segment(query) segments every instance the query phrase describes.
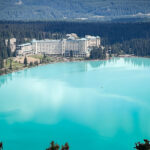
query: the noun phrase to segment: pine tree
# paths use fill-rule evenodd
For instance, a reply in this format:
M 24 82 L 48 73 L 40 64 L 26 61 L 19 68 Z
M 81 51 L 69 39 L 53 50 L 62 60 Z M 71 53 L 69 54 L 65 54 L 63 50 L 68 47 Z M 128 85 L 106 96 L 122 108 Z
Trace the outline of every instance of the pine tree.
M 4 68 L 4 61 L 0 56 L 0 69 Z
M 0 150 L 4 149 L 3 148 L 3 144 L 4 143 L 0 142 Z
M 33 66 L 33 62 L 30 62 L 29 65 L 30 67 Z
M 8 57 L 11 57 L 11 52 L 10 43 L 10 39 L 8 39 L 7 47 L 7 51 Z
M 9 69 L 13 70 L 12 69 L 12 59 L 10 59 L 10 64 Z
M 24 62 L 25 67 L 27 67 L 27 57 L 25 55 Z

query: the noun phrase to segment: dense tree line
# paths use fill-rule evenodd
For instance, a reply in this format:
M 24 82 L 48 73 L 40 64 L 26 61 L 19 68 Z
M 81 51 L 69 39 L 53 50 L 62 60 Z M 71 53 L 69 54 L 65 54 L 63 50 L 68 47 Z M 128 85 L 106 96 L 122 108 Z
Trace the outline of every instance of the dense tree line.
M 114 44 L 111 46 L 112 52 L 112 53 L 117 54 L 118 54 L 118 55 L 123 53 L 128 54 L 133 54 L 137 56 L 150 56 L 150 39 L 132 39 L 132 40 L 121 42 L 123 43 L 118 43 Z
M 8 41 L 7 46 L 5 40 L 6 39 L 4 39 L 0 37 L 0 69 L 4 68 L 4 59 L 5 59 L 12 56 L 12 53 L 10 47 L 10 39 L 8 39 Z
M 66 22 L 62 21 L 44 22 L 12 22 L 0 21 L 0 37 L 7 38 L 12 36 L 17 38 L 18 42 L 22 40 L 24 39 L 22 38 L 34 38 L 38 39 L 49 38 L 59 38 L 63 37 L 67 33 L 76 33 L 81 37 L 85 36 L 86 34 L 95 35 L 100 35 L 103 39 L 104 44 L 112 44 L 118 42 L 122 42 L 128 40 L 139 38 L 145 39 L 150 38 L 150 23 L 110 23 L 90 22 Z
M 93 47 L 93 48 L 90 53 L 90 58 L 93 59 L 106 59 L 106 49 L 102 49 L 101 47 Z
M 16 44 L 24 43 L 24 42 L 34 38 L 39 39 L 52 38 L 57 39 L 64 38 L 67 33 L 76 33 L 81 37 L 83 37 L 88 34 L 91 35 L 99 35 L 102 39 L 102 45 L 109 47 L 112 47 L 112 52 L 116 53 L 120 53 L 122 49 L 123 53 L 132 53 L 139 56 L 145 56 L 150 55 L 149 43 L 150 39 L 150 23 L 111 23 L 89 22 L 68 22 L 62 21 L 40 22 L 25 22 L 17 21 L 19 22 L 7 21 L 0 21 L 0 58 L 3 59 L 12 56 L 11 52 L 10 51 L 9 40 L 7 45 L 6 47 L 5 39 L 9 39 L 14 37 L 18 40 Z

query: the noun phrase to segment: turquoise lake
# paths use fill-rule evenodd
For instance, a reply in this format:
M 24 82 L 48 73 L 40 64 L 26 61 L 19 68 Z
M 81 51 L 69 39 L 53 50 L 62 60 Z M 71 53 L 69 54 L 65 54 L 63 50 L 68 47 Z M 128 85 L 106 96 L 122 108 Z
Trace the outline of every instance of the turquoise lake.
M 52 64 L 33 68 L 6 75 L 0 77 L 0 141 L 3 141 L 4 147 L 5 150 L 44 150 L 49 147 L 49 143 L 53 140 L 60 145 L 64 144 L 68 142 L 70 146 L 70 150 L 111 150 L 134 150 L 134 143 L 140 141 L 142 142 L 145 138 L 150 140 L 150 59 L 144 58 L 114 58 L 107 61 L 97 61 L 77 62 Z

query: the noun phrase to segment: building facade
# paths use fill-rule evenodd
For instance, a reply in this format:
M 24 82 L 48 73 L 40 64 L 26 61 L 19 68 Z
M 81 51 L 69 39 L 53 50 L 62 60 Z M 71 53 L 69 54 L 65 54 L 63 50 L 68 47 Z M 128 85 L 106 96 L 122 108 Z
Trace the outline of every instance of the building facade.
M 11 38 L 10 40 L 9 38 L 10 42 L 10 46 L 11 52 L 15 52 L 16 48 L 16 38 Z M 8 40 L 7 38 L 5 41 L 6 46 L 8 46 Z
M 18 45 L 16 51 L 17 51 L 17 55 L 21 56 L 30 55 L 34 54 L 34 51 L 31 43 L 28 43 L 24 44 Z
M 68 57 L 88 57 L 90 53 L 91 48 L 94 46 L 98 47 L 102 44 L 100 42 L 100 38 L 98 35 L 97 37 L 93 36 L 86 35 L 85 38 L 77 38 L 79 37 L 75 34 L 67 34 L 69 35 L 66 39 L 52 40 L 48 39 L 42 40 L 32 40 L 31 43 L 24 44 L 20 45 L 17 46 L 17 54 L 19 55 L 36 54 L 41 54 L 56 55 L 60 55 Z

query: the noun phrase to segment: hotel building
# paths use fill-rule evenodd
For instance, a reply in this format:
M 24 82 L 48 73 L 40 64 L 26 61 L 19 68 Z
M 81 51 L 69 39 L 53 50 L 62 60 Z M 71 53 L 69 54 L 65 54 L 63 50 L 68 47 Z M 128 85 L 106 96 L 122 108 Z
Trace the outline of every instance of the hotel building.
M 41 40 L 32 40 L 31 43 L 22 44 L 17 46 L 17 55 L 22 55 L 39 54 L 57 55 L 60 55 L 68 57 L 72 56 L 73 57 L 88 57 L 90 53 L 91 48 L 95 46 L 98 47 L 101 45 L 99 36 L 92 36 L 86 35 L 85 38 L 78 38 L 76 34 L 67 34 L 67 38 L 65 39 L 53 40 L 49 39 Z

